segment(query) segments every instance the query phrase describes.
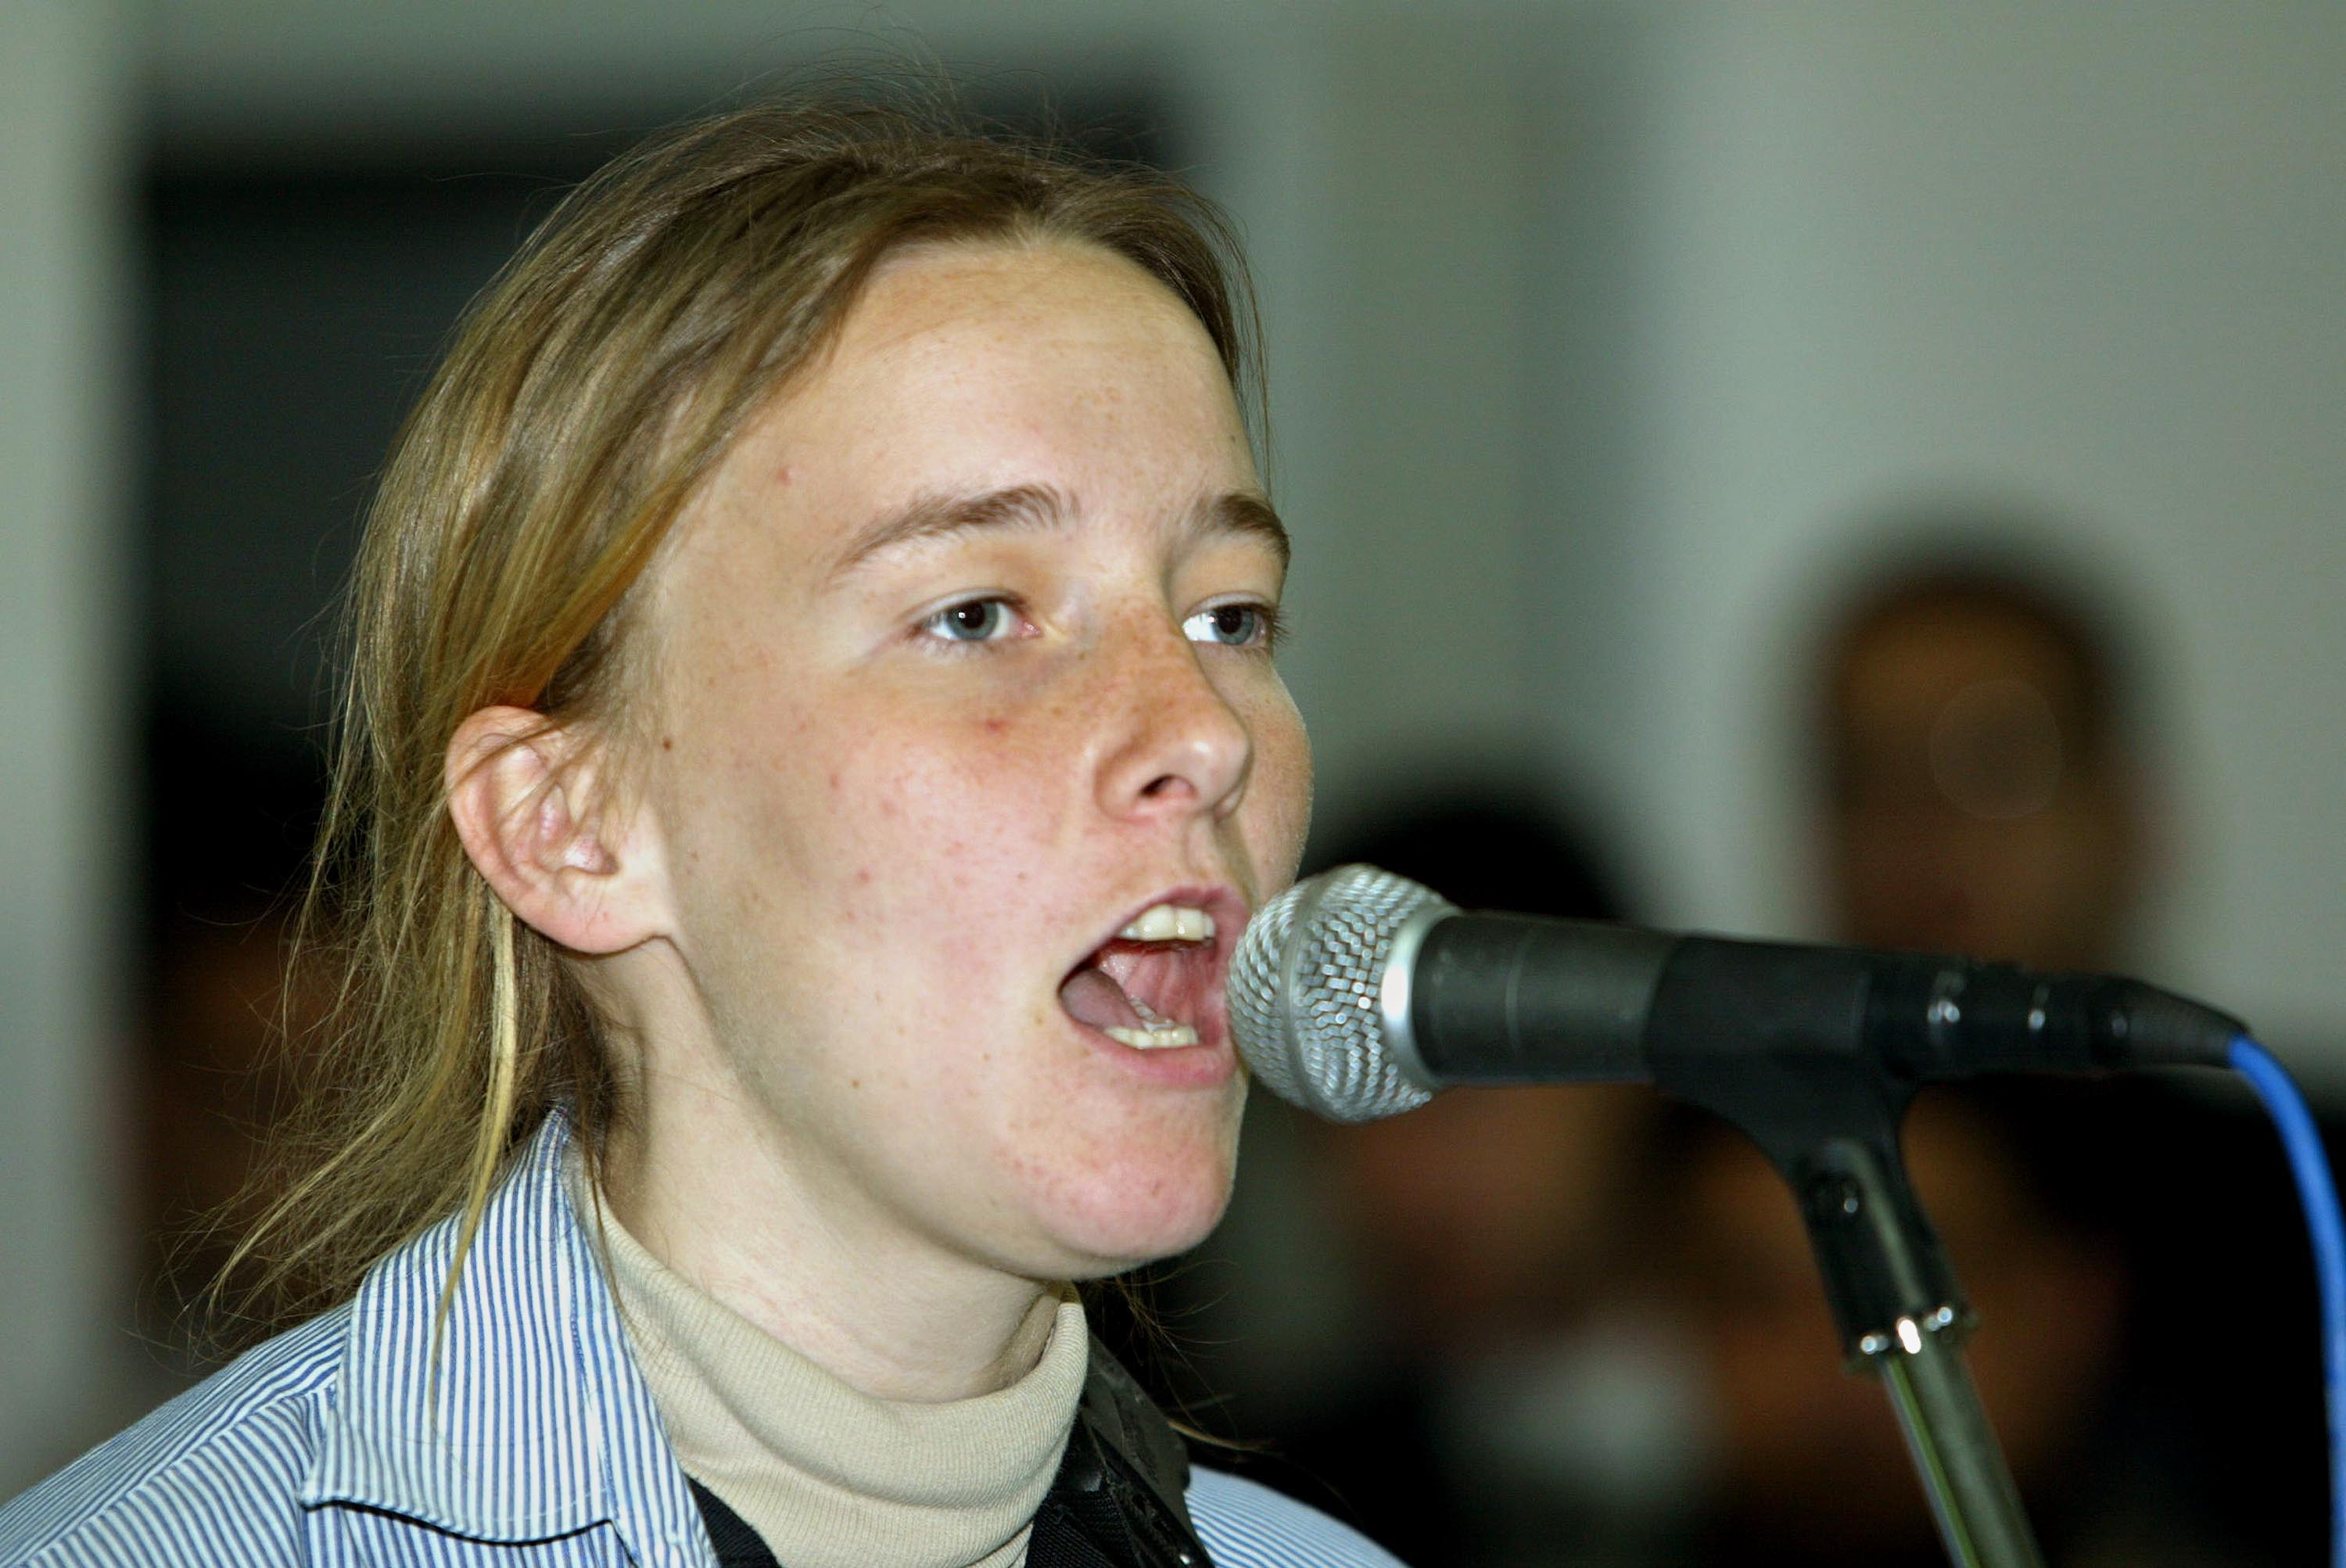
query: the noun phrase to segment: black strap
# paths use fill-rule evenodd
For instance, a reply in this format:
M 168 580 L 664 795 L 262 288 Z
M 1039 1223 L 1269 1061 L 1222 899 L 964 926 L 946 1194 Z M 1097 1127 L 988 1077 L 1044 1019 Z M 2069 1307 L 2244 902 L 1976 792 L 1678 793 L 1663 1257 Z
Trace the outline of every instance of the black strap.
M 693 1497 L 698 1504 L 720 1568 L 779 1568 L 771 1551 L 750 1525 L 699 1480 L 687 1477 Z
M 1028 1568 L 1094 1568 L 1080 1555 L 1052 1561 L 1045 1552 L 1073 1549 L 1061 1542 L 1078 1537 L 1113 1568 L 1210 1568 L 1209 1559 L 1192 1528 L 1185 1504 L 1189 1466 L 1186 1445 L 1148 1397 L 1096 1336 L 1090 1341 L 1086 1378 L 1066 1454 L 1036 1521 L 1028 1553 Z
M 1143 1475 L 1086 1420 L 1080 1417 L 1070 1432 L 1067 1451 L 1053 1484 L 1036 1515 L 1027 1550 L 1026 1568 L 1209 1568 L 1209 1559 L 1184 1516 L 1168 1507 Z
M 1094 1339 L 1083 1396 L 1064 1458 L 1034 1522 L 1026 1555 L 1027 1568 L 1211 1568 L 1210 1560 L 1190 1524 L 1186 1510 L 1187 1451 L 1178 1435 L 1121 1366 Z M 689 1481 L 721 1568 L 780 1568 L 771 1551 L 750 1525 L 696 1479 Z

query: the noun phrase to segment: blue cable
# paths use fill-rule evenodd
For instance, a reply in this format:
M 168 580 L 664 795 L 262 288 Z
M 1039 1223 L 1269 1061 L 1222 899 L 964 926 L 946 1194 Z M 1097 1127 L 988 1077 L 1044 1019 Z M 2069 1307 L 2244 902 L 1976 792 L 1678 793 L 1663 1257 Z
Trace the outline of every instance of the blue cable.
M 2250 1083 L 2278 1127 L 2297 1185 L 2312 1242 L 2320 1308 L 2325 1400 L 2329 1426 L 2331 1520 L 2331 1561 L 2340 1568 L 2346 1568 L 2346 1224 L 2320 1134 L 2297 1086 L 2277 1061 L 2245 1033 L 2233 1041 L 2229 1054 L 2232 1066 Z

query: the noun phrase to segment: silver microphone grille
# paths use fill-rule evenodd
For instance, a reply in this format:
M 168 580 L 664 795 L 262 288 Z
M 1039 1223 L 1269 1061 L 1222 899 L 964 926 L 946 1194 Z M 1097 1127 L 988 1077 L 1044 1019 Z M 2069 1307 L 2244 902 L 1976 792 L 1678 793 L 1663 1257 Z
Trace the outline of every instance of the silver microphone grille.
M 1430 906 L 1450 907 L 1439 895 L 1413 881 L 1369 866 L 1348 864 L 1298 884 L 1255 913 L 1239 941 L 1227 983 L 1229 1017 L 1238 1049 L 1257 1078 L 1284 1100 L 1331 1121 L 1363 1122 L 1413 1109 L 1431 1099 L 1432 1091 L 1405 1075 L 1386 1042 L 1381 993 L 1392 939 L 1406 920 Z

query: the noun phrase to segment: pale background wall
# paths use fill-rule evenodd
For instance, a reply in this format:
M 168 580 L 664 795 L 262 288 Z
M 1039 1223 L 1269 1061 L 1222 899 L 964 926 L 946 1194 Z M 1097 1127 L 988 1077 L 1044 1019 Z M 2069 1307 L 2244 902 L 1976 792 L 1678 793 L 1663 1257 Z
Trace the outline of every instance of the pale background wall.
M 124 769 L 121 504 L 126 494 L 123 312 L 128 251 L 120 201 L 127 182 L 131 61 L 111 4 L 0 5 L 0 1492 L 88 1438 L 90 1406 L 105 1407 L 129 1269 L 120 1243 L 113 1084 L 126 1019 L 120 993 L 124 902 L 119 828 L 131 803 Z
M 32 1474 L 89 1407 L 122 1288 L 108 1234 L 109 1086 L 120 1009 L 119 732 L 122 453 L 131 449 L 119 290 L 129 260 L 121 201 L 144 131 L 219 142 L 610 119 L 635 105 L 716 100 L 758 72 L 827 49 L 919 47 L 975 67 L 1149 76 L 1250 239 L 1270 324 L 1279 495 L 1301 546 L 1290 678 L 1316 730 L 1329 817 L 1429 755 L 1526 749 L 1592 809 L 1657 921 L 1797 930 L 1806 919 L 1782 728 L 1790 650 L 1826 569 L 1861 547 L 1851 520 L 1923 482 L 1985 485 L 2073 511 L 2166 629 L 2178 850 L 2150 966 L 2249 1013 L 2313 1076 L 2346 1084 L 2334 957 L 2346 948 L 2341 745 L 2346 376 L 2346 11 L 2327 3 L 2014 7 L 1704 4 L 1228 5 L 1199 0 L 923 0 L 890 7 L 352 0 L 18 0 L 0 9 L 0 1492 Z
M 1643 741 L 1617 774 L 1654 823 L 1664 903 L 1679 918 L 1739 927 L 1780 921 L 1798 873 L 1781 850 L 1797 836 L 1772 751 L 1786 636 L 1819 563 L 1848 546 L 1851 514 L 1923 478 L 2013 486 L 2076 513 L 2156 616 L 2178 715 L 2159 738 L 2175 770 L 2178 857 L 2154 966 L 2239 1008 L 2284 1044 L 2311 1050 L 2341 1016 L 2335 982 L 2345 944 L 2345 636 L 2331 608 L 2346 563 L 2346 10 L 2326 5 L 2204 7 L 2183 4 L 2107 8 L 1716 7 L 1683 10 L 1658 46 L 1640 249 L 1636 597 Z

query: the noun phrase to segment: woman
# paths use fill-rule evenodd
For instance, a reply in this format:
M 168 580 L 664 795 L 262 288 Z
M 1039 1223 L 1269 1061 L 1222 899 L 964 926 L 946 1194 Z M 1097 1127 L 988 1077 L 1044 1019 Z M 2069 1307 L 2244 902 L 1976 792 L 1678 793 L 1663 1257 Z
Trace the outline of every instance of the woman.
M 332 901 L 349 967 L 310 1167 L 250 1244 L 283 1300 L 342 1303 L 253 1352 L 0 1513 L 6 1563 L 1346 1563 L 1390 1561 L 1355 1536 L 1249 1483 L 1188 1467 L 1160 1418 L 1087 1340 L 1070 1287 L 1198 1241 L 1226 1202 L 1243 1086 L 1222 1020 L 1222 972 L 1248 911 L 1290 878 L 1308 811 L 1308 748 L 1270 657 L 1287 542 L 1259 486 L 1239 405 L 1247 310 L 1210 214 L 1168 184 L 934 132 L 887 113 L 761 109 L 688 128 L 619 160 L 565 202 L 473 311 L 394 452 L 362 550 L 346 730 L 313 898 Z

